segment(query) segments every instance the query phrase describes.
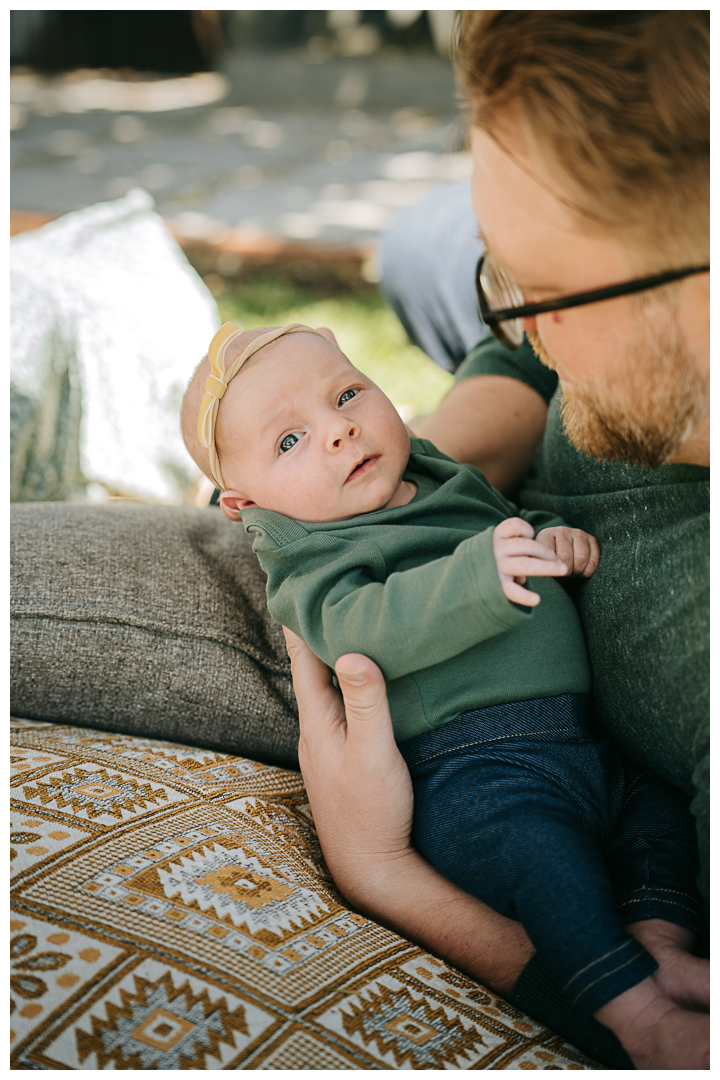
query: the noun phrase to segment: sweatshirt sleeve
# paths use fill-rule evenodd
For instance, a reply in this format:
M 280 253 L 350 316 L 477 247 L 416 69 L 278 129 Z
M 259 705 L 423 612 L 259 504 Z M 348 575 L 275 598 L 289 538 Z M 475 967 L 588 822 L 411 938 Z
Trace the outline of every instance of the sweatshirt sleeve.
M 273 552 L 261 544 L 255 548 L 268 575 L 268 606 L 274 619 L 297 633 L 323 661 L 333 667 L 340 655 L 357 651 L 374 659 L 388 679 L 395 679 L 446 660 L 480 642 L 501 633 L 531 617 L 531 610 L 510 603 L 502 591 L 492 551 L 492 530 L 486 530 L 461 542 L 452 554 L 419 566 L 384 576 L 384 561 L 380 549 L 371 541 L 358 544 L 316 533 L 305 546 L 302 573 L 293 573 L 294 543 Z

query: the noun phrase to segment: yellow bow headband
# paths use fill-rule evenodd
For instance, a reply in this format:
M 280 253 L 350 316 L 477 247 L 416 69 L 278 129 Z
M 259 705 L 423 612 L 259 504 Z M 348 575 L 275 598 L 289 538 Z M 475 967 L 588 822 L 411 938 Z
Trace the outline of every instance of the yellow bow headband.
M 213 338 L 208 351 L 211 373 L 208 377 L 200 409 L 198 424 L 198 434 L 201 444 L 209 449 L 211 471 L 215 484 L 222 492 L 226 489 L 215 444 L 215 433 L 219 404 L 227 389 L 228 384 L 250 357 L 261 348 L 286 334 L 297 332 L 311 333 L 326 339 L 319 331 L 299 323 L 292 323 L 269 332 L 253 340 L 236 360 L 225 371 L 225 356 L 227 348 L 233 340 L 245 331 L 240 327 L 228 322 L 223 325 Z

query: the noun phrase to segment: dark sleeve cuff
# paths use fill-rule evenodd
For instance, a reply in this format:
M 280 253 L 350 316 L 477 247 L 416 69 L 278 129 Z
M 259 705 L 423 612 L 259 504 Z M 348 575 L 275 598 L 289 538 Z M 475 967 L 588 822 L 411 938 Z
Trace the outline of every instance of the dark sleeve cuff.
M 489 332 L 468 355 L 455 373 L 455 382 L 474 376 L 491 374 L 511 377 L 525 383 L 535 390 L 549 403 L 557 387 L 558 379 L 557 374 L 549 369 L 537 358 L 526 337 L 523 345 L 516 351 L 511 351 L 502 347 Z
M 594 1019 L 584 1016 L 570 1002 L 535 955 L 533 956 L 505 998 L 509 1004 L 525 1013 L 569 1041 L 580 1051 L 609 1069 L 622 1070 L 635 1068 L 631 1060 L 612 1031 Z

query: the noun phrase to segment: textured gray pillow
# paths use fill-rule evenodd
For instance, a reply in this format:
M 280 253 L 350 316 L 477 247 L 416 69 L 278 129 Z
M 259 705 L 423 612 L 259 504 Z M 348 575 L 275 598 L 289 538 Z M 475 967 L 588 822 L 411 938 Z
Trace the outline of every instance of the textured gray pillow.
M 31 719 L 64 721 L 113 731 L 168 739 L 227 751 L 272 764 L 297 768 L 297 713 L 282 632 L 266 612 L 265 579 L 242 527 L 228 522 L 218 510 L 126 504 L 103 506 L 55 503 L 14 504 L 11 509 L 12 560 L 11 707 L 14 713 Z

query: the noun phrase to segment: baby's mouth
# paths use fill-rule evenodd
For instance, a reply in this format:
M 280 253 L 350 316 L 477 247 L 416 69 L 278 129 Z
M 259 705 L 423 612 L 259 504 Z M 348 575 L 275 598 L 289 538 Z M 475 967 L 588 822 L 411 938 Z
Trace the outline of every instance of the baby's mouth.
M 346 479 L 345 484 L 367 473 L 375 464 L 379 459 L 380 455 L 366 455 L 361 461 L 356 464 Z

